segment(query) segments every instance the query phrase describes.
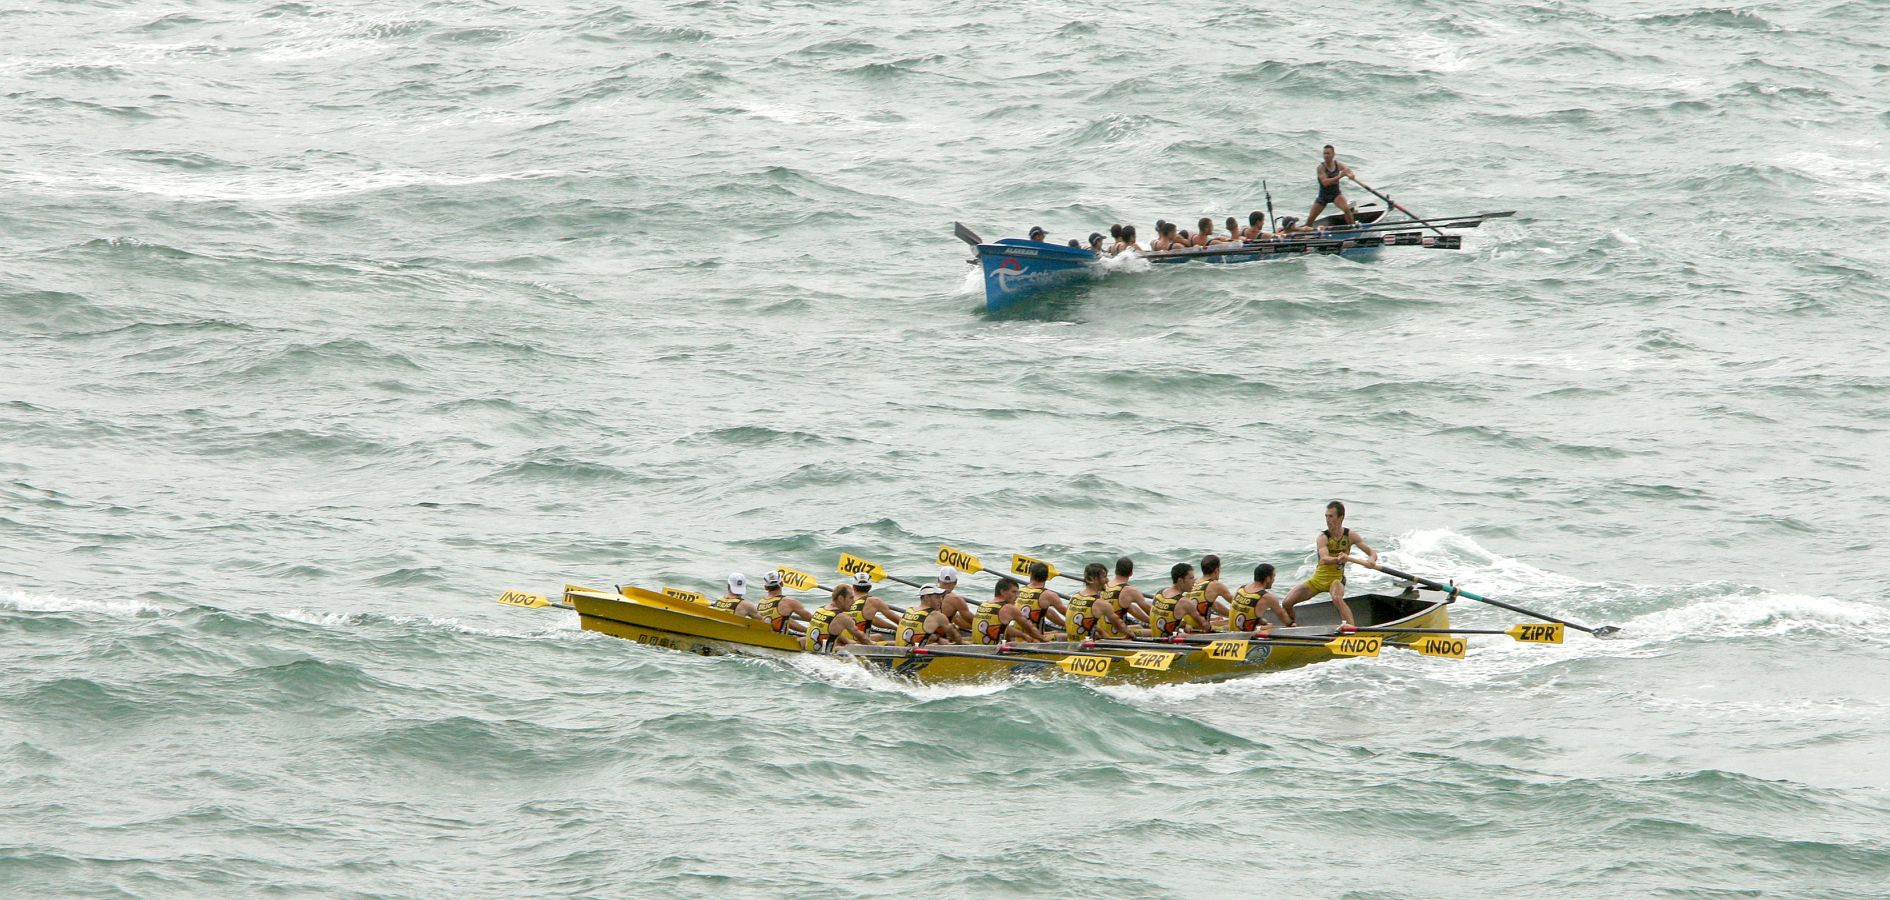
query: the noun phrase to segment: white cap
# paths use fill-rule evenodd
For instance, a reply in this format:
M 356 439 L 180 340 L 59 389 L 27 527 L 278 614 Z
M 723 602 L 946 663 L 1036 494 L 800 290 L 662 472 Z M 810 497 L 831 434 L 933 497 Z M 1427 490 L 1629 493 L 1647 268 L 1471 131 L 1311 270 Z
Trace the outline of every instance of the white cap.
M 769 589 L 781 587 L 783 583 L 781 575 L 778 571 L 770 571 L 764 576 L 763 587 Z
M 958 582 L 958 573 L 955 568 L 948 566 L 944 566 L 939 571 L 938 580 L 939 584 L 952 583 Z
M 926 585 L 920 589 L 919 595 L 922 599 L 927 597 L 944 595 L 948 593 L 945 589 L 936 585 Z
M 747 583 L 745 577 L 739 573 L 733 573 L 728 577 L 727 582 L 728 589 L 731 595 L 736 596 L 745 597 Z
M 851 582 L 854 587 L 870 590 L 873 586 L 873 581 L 868 573 L 864 572 L 860 572 L 855 574 Z

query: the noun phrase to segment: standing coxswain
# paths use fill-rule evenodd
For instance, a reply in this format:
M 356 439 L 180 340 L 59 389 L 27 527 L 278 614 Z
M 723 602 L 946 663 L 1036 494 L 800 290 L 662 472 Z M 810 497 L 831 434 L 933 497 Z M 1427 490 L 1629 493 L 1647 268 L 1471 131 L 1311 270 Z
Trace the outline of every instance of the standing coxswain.
M 1344 526 L 1345 506 L 1335 499 L 1327 504 L 1325 515 L 1327 526 L 1314 540 L 1318 563 L 1312 578 L 1294 587 L 1287 595 L 1284 605 L 1288 626 L 1297 622 L 1293 607 L 1320 593 L 1330 593 L 1334 607 L 1346 625 L 1356 625 L 1354 618 L 1345 601 L 1345 567 L 1353 563 L 1376 569 L 1378 555 L 1358 534 Z M 1358 559 L 1350 555 L 1354 546 L 1368 554 L 1366 559 Z
M 1048 564 L 1034 561 L 1028 568 L 1029 583 L 1019 591 L 1018 609 L 1035 629 L 1042 633 L 1051 628 L 1062 628 L 1068 611 L 1061 596 L 1047 585 L 1049 574 Z
M 1232 631 L 1246 631 L 1255 630 L 1270 624 L 1263 614 L 1271 614 L 1274 622 L 1285 626 L 1290 620 L 1277 597 L 1270 593 L 1275 580 L 1275 566 L 1263 563 L 1256 566 L 1252 581 L 1234 594 L 1226 621 L 1226 629 Z
M 807 627 L 803 640 L 804 649 L 814 652 L 830 652 L 837 646 L 869 643 L 868 639 L 856 625 L 851 613 L 854 605 L 854 593 L 850 586 L 843 583 L 835 587 L 829 604 L 816 610 Z
M 1335 148 L 1328 144 L 1323 147 L 1323 160 L 1316 168 L 1316 175 L 1319 187 L 1319 192 L 1303 225 L 1305 229 L 1317 229 L 1317 219 L 1328 204 L 1335 204 L 1344 214 L 1344 220 L 1347 225 L 1355 224 L 1356 220 L 1353 207 L 1343 193 L 1341 182 L 1346 178 L 1355 177 L 1349 167 L 1337 161 Z

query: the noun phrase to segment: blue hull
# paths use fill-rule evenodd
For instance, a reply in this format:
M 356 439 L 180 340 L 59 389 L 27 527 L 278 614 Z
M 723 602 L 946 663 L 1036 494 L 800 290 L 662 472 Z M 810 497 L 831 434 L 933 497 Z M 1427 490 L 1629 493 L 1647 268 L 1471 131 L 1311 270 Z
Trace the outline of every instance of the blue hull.
M 1026 298 L 1056 286 L 1081 280 L 1090 276 L 1092 266 L 1101 258 L 1090 250 L 1008 237 L 991 244 L 982 244 L 977 247 L 984 277 L 987 311 L 996 312 Z
M 984 277 L 987 312 L 999 312 L 1048 289 L 1090 278 L 1101 256 L 1088 250 L 1021 239 L 1009 238 L 977 246 Z M 1315 253 L 1342 255 L 1351 258 L 1370 258 L 1391 241 L 1383 233 L 1351 239 L 1342 231 L 1320 239 L 1220 247 L 1207 250 L 1144 255 L 1153 264 L 1196 262 L 1228 264 Z

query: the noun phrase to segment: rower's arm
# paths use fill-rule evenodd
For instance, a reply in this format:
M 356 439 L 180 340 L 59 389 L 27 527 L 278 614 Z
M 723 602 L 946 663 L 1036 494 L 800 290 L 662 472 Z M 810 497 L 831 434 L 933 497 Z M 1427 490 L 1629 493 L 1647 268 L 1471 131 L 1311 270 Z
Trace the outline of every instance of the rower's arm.
M 1362 564 L 1375 569 L 1378 556 L 1377 552 L 1358 535 L 1354 531 L 1351 536 L 1353 546 L 1363 550 L 1367 553 L 1368 561 Z
M 1342 561 L 1342 557 L 1328 556 L 1326 533 L 1322 531 L 1316 538 L 1315 543 L 1316 554 L 1320 564 L 1331 565 L 1339 565 Z

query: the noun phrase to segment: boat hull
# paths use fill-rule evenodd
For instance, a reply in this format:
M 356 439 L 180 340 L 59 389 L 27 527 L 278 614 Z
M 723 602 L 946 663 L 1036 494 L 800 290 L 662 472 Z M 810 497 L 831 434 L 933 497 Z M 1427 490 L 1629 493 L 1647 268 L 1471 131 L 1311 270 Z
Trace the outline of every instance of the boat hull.
M 1100 683 L 1153 685 L 1165 683 L 1222 681 L 1262 672 L 1284 670 L 1340 658 L 1322 643 L 1282 641 L 1248 643 L 1244 658 L 1213 658 L 1203 648 L 1151 643 L 1135 648 L 1095 648 L 1072 642 L 1020 646 L 1031 653 L 1001 652 L 998 647 L 969 645 L 932 648 L 934 652 L 915 652 L 903 647 L 875 646 L 851 648 L 831 655 L 885 674 L 928 684 L 956 684 L 1026 678 L 1077 677 Z M 744 655 L 776 658 L 805 652 L 795 637 L 775 633 L 764 623 L 635 588 L 624 588 L 620 596 L 579 589 L 567 590 L 564 601 L 578 609 L 582 628 L 647 645 L 703 655 Z M 1432 629 L 1449 627 L 1447 600 L 1441 593 L 1409 591 L 1399 594 L 1362 594 L 1347 600 L 1366 625 L 1391 628 Z M 1275 630 L 1281 637 L 1329 631 L 1338 621 L 1327 600 L 1299 606 L 1300 628 Z M 1056 662 L 1070 654 L 1108 660 L 1105 672 L 1091 676 L 1066 675 Z M 1137 668 L 1128 657 L 1147 650 L 1175 650 L 1177 656 L 1166 669 Z M 1233 641 L 1250 637 L 1243 631 L 1219 635 Z M 1399 639 L 1398 631 L 1379 633 L 1387 642 Z
M 1487 220 L 1513 215 L 1513 211 L 1484 213 L 1439 219 L 1384 221 L 1382 211 L 1361 212 L 1355 224 L 1348 226 L 1339 215 L 1320 219 L 1317 231 L 1301 232 L 1284 239 L 1141 254 L 1154 265 L 1200 261 L 1212 264 L 1231 264 L 1305 255 L 1337 255 L 1353 259 L 1371 259 L 1388 246 L 1419 246 L 1436 249 L 1462 249 L 1461 236 L 1443 234 L 1443 229 L 1473 229 Z M 1001 312 L 1051 288 L 1084 280 L 1099 271 L 1100 255 L 1088 250 L 1042 242 L 1009 238 L 990 243 L 975 243 L 975 236 L 964 230 L 960 236 L 976 246 L 984 282 L 987 312 Z

